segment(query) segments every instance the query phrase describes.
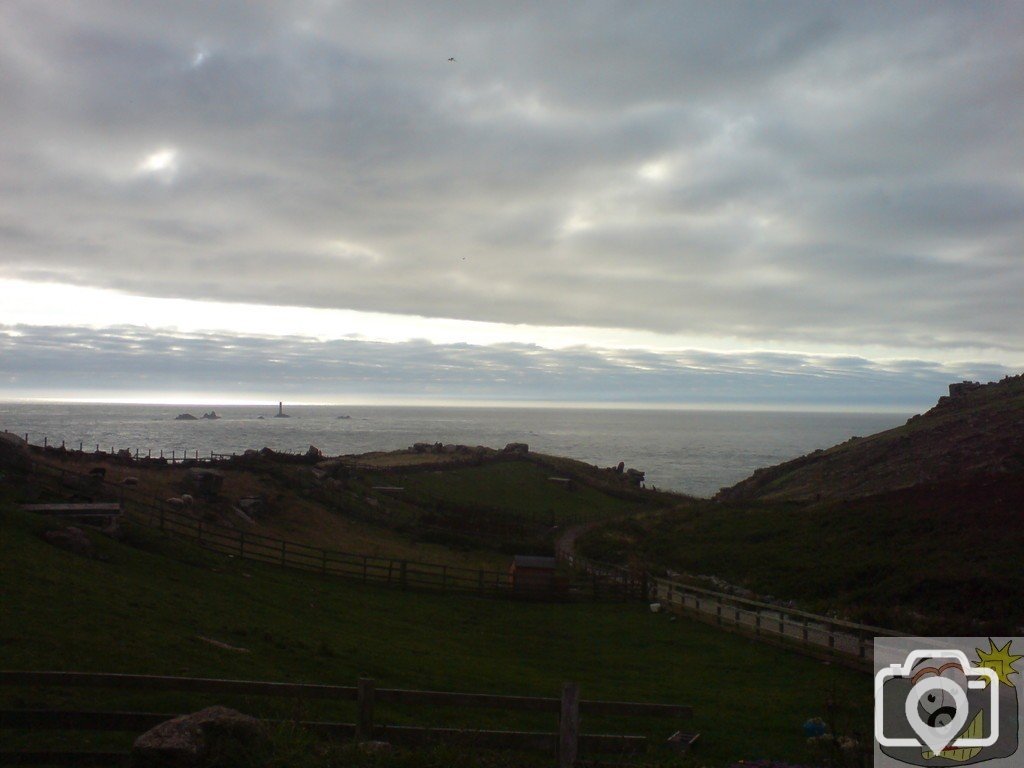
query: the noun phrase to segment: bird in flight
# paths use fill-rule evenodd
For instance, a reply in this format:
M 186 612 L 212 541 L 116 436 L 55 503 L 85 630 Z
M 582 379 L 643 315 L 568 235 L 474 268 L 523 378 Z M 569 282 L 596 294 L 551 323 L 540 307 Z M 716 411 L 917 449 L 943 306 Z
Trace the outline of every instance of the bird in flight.
M 455 63 L 456 61 L 457 60 L 453 57 L 449 57 L 448 60 L 448 62 Z

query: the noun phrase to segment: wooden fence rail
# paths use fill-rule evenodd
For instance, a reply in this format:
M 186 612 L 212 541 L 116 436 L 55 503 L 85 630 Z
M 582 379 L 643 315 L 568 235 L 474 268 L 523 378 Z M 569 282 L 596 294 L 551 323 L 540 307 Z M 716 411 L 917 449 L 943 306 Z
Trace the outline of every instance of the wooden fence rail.
M 815 657 L 829 658 L 859 669 L 873 670 L 873 646 L 875 636 L 899 636 L 905 633 L 816 614 L 797 609 L 706 589 L 662 578 L 652 578 L 653 599 L 660 601 L 665 608 L 729 629 L 751 635 L 763 641 L 795 648 Z
M 163 500 L 148 496 L 132 487 L 110 483 L 103 478 L 55 467 L 37 460 L 33 468 L 62 491 L 70 488 L 120 500 L 125 518 L 134 522 L 199 544 L 205 548 L 229 555 L 306 571 L 417 590 L 471 593 L 488 597 L 506 597 L 532 599 L 583 599 L 626 600 L 641 597 L 636 583 L 617 574 L 595 577 L 577 578 L 565 592 L 513 588 L 508 572 L 384 557 L 322 548 L 300 542 L 278 539 L 193 517 L 183 510 L 173 508 Z
M 66 688 L 71 687 L 104 688 L 152 692 L 175 691 L 223 695 L 234 694 L 357 702 L 357 721 L 353 723 L 299 722 L 313 732 L 330 737 L 363 740 L 380 739 L 403 744 L 420 744 L 433 740 L 457 741 L 488 748 L 540 750 L 559 755 L 558 766 L 566 768 L 576 762 L 581 752 L 627 754 L 642 751 L 647 745 L 646 736 L 580 733 L 580 713 L 642 717 L 670 717 L 682 722 L 692 717 L 691 706 L 645 702 L 581 701 L 578 684 L 566 683 L 560 698 L 376 688 L 375 680 L 361 677 L 355 687 L 331 685 L 139 675 L 46 671 L 0 671 L 0 687 Z M 377 703 L 433 707 L 493 708 L 508 711 L 559 712 L 558 732 L 502 731 L 391 725 L 376 722 L 374 711 Z M 95 712 L 40 710 L 0 710 L 0 729 L 144 731 L 176 715 L 140 712 Z M 8 753 L 25 757 L 29 753 Z
M 780 605 L 706 589 L 615 565 L 591 560 L 569 553 L 558 553 L 576 568 L 591 575 L 613 578 L 624 584 L 630 584 L 632 593 L 641 595 L 667 609 L 727 629 L 744 633 L 764 642 L 781 645 L 817 658 L 826 658 L 860 670 L 872 671 L 874 638 L 880 636 L 902 636 L 908 633 L 826 616 Z

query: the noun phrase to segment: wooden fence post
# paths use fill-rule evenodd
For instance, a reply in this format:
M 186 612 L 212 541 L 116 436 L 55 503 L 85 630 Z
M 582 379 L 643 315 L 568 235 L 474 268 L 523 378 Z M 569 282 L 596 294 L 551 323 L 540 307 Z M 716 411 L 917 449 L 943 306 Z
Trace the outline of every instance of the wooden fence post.
M 373 714 L 375 687 L 374 679 L 364 678 L 359 678 L 357 685 L 358 718 L 356 726 L 356 735 L 357 741 L 365 741 L 372 740 L 373 734 Z
M 575 683 L 566 683 L 563 687 L 561 702 L 559 728 L 559 741 L 558 758 L 559 768 L 571 768 L 577 762 L 580 722 L 579 708 L 580 696 L 579 685 Z

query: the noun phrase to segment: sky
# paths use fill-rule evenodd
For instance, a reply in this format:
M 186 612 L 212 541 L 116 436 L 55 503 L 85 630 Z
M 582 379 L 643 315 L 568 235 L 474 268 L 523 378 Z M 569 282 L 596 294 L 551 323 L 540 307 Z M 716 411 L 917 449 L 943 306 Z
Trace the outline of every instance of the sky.
M 993 380 L 1024 369 L 1024 10 L 1020 3 L 627 3 L 146 2 L 10 0 L 0 5 L 0 398 L 306 402 L 556 402 L 741 407 L 900 409 L 928 406 L 955 379 Z

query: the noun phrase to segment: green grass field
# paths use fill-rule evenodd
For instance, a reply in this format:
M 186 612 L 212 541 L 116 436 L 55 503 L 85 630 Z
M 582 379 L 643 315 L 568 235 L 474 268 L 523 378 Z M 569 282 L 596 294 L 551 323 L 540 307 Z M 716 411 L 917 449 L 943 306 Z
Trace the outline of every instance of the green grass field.
M 814 612 L 837 611 L 868 623 L 925 634 L 1010 633 L 1024 621 L 1024 611 L 1015 596 L 1024 590 L 1024 573 L 1018 565 L 1024 534 L 1018 520 L 1024 497 L 1020 481 L 1008 476 L 963 487 L 951 484 L 918 488 L 877 497 L 812 505 L 782 502 L 694 503 L 687 507 L 610 524 L 587 534 L 578 543 L 583 554 L 617 563 L 635 559 L 653 567 L 693 574 L 713 574 L 764 595 L 796 600 Z
M 529 461 L 491 463 L 481 466 L 440 471 L 405 474 L 401 480 L 408 498 L 428 508 L 433 502 L 457 508 L 478 510 L 513 520 L 559 524 L 582 522 L 621 516 L 642 507 L 639 503 L 614 497 L 577 482 L 571 490 L 549 481 L 553 471 Z
M 703 733 L 695 764 L 714 766 L 745 758 L 809 759 L 800 726 L 807 718 L 823 714 L 827 697 L 867 712 L 871 678 L 683 620 L 674 621 L 639 604 L 537 604 L 411 593 L 344 582 L 215 555 L 135 527 L 124 544 L 93 536 L 102 558 L 88 559 L 53 548 L 39 538 L 44 522 L 0 505 L 0 652 L 6 669 L 47 669 L 224 677 L 353 685 L 358 675 L 372 676 L 379 686 L 557 696 L 563 681 L 579 681 L 584 697 L 688 703 L 696 709 L 692 729 Z M 0 690 L 4 706 L 189 711 L 214 702 L 207 698 L 168 693 L 149 696 L 124 690 Z M 471 710 L 399 710 L 380 707 L 379 720 L 434 725 L 554 729 L 553 717 Z M 219 701 L 259 715 L 352 719 L 350 706 L 251 699 Z M 679 725 L 668 721 L 584 719 L 584 731 L 641 733 L 660 741 Z M 127 745 L 131 737 L 81 734 L 66 737 L 78 743 Z M 18 736 L 17 743 L 49 744 L 53 733 Z M 247 653 L 223 650 L 197 638 L 203 636 L 248 649 Z

